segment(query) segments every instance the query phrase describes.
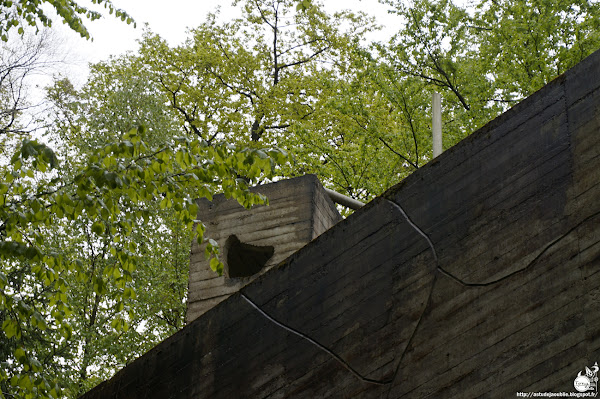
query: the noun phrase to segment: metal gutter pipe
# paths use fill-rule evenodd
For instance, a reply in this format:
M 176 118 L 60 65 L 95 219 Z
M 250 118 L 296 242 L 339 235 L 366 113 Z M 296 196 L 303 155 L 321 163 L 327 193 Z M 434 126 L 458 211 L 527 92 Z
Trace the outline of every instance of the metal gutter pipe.
M 329 189 L 325 188 L 325 190 L 333 202 L 349 208 L 355 210 L 359 209 L 365 205 L 363 202 L 354 199 Z

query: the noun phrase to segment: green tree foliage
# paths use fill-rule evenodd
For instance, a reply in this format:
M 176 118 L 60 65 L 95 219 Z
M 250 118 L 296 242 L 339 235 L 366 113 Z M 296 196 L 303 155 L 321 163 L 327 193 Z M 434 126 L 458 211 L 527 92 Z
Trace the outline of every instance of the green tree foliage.
M 130 236 L 142 246 L 132 283 L 138 297 L 128 307 L 131 317 L 130 328 L 116 338 L 114 333 L 103 328 L 112 317 L 112 309 L 96 305 L 103 296 L 93 292 L 93 282 L 87 281 L 77 293 L 79 314 L 76 321 L 82 326 L 74 331 L 89 330 L 88 335 L 73 336 L 71 347 L 83 348 L 84 357 L 74 355 L 70 374 L 63 372 L 63 386 L 70 384 L 83 391 L 109 376 L 131 359 L 140 355 L 157 343 L 183 326 L 185 316 L 190 235 L 171 209 L 161 209 L 157 204 L 145 203 L 152 217 L 140 224 Z M 169 115 L 169 108 L 164 107 L 164 101 L 142 72 L 130 73 L 138 68 L 124 57 L 108 63 L 102 63 L 92 66 L 89 80 L 83 90 L 76 90 L 67 79 L 58 80 L 49 90 L 49 97 L 55 105 L 55 112 L 51 118 L 55 124 L 51 132 L 67 170 L 78 169 L 80 161 L 95 153 L 97 147 L 115 141 L 115 132 L 127 131 L 143 121 L 146 129 L 139 136 L 152 146 L 163 147 L 179 134 L 179 127 Z M 92 258 L 103 250 L 94 247 L 95 252 L 85 255 L 90 270 L 96 270 Z M 87 237 L 86 231 L 73 231 L 66 236 Z M 186 187 L 191 199 L 198 194 Z M 67 247 L 73 243 L 65 242 L 62 246 Z M 215 181 L 211 189 L 219 187 Z M 107 80 L 108 71 L 113 78 Z
M 161 147 L 150 147 L 141 138 L 144 129 L 133 129 L 119 141 L 100 147 L 84 161 L 75 175 L 60 169 L 57 157 L 48 146 L 26 139 L 11 160 L 11 166 L 3 170 L 0 188 L 0 257 L 2 264 L 0 275 L 0 316 L 2 323 L 2 366 L 0 380 L 1 391 L 17 397 L 40 396 L 58 397 L 57 380 L 75 370 L 85 378 L 94 358 L 96 365 L 116 365 L 125 361 L 120 352 L 112 353 L 106 341 L 100 354 L 89 352 L 91 340 L 121 340 L 139 345 L 142 340 L 135 338 L 141 331 L 126 335 L 133 323 L 138 328 L 145 315 L 130 305 L 143 286 L 162 278 L 175 285 L 181 266 L 169 276 L 170 270 L 156 265 L 143 265 L 149 251 L 166 250 L 176 255 L 175 245 L 190 245 L 177 237 L 167 237 L 161 244 L 156 237 L 143 237 L 144 227 L 158 217 L 154 209 L 172 209 L 183 234 L 188 234 L 194 224 L 197 207 L 194 201 L 197 197 L 210 197 L 217 184 L 228 195 L 249 206 L 264 199 L 247 191 L 248 182 L 273 173 L 273 159 L 282 160 L 282 153 L 276 150 L 266 153 L 258 149 L 237 150 L 231 146 L 211 145 L 200 139 L 174 139 Z M 181 264 L 181 260 L 164 256 L 161 261 Z M 161 299 L 156 298 L 143 304 L 150 309 Z M 202 241 L 203 224 L 198 224 L 197 233 Z M 145 349 L 142 345 L 132 351 L 138 354 Z M 157 245 L 148 250 L 146 243 Z M 77 392 L 72 386 L 71 395 Z
M 409 2 L 394 0 L 383 0 L 404 24 L 387 46 L 378 46 L 384 62 L 397 73 L 402 81 L 412 80 L 441 92 L 444 103 L 444 146 L 453 144 L 571 67 L 600 47 L 600 2 L 584 0 L 549 0 L 545 1 L 517 0 L 482 0 L 469 7 L 458 6 L 450 0 L 416 0 Z
M 479 51 L 482 57 L 480 62 L 498 94 L 502 98 L 522 98 L 529 95 L 557 76 L 578 63 L 600 47 L 600 5 L 599 1 L 581 0 L 547 0 L 537 1 L 515 0 L 498 2 L 487 0 L 478 6 L 474 19 L 477 25 L 473 27 L 472 36 L 476 37 Z
M 133 23 L 131 17 L 123 10 L 115 8 L 111 0 L 90 0 L 82 3 L 71 0 L 56 1 L 48 0 L 30 1 L 32 0 L 0 0 L 0 37 L 3 41 L 7 42 L 9 32 L 14 28 L 18 28 L 18 33 L 23 34 L 26 26 L 32 26 L 38 29 L 41 27 L 51 27 L 53 22 L 42 6 L 46 4 L 54 9 L 59 18 L 73 30 L 78 33 L 83 37 L 89 39 L 90 35 L 83 22 L 82 17 L 92 21 L 101 18 L 102 14 L 98 11 L 94 10 L 94 6 L 102 6 L 117 17 L 128 24 Z
M 280 150 L 245 149 L 222 143 L 210 143 L 197 137 L 179 138 L 179 125 L 145 77 L 139 73 L 126 76 L 125 72 L 136 68 L 123 59 L 123 66 L 116 61 L 112 73 L 122 78 L 104 80 L 107 64 L 94 65 L 91 81 L 82 92 L 75 90 L 66 79 L 57 81 L 48 93 L 55 106 L 54 127 L 48 134 L 54 138 L 56 151 L 34 139 L 25 139 L 6 163 L 0 181 L 0 323 L 2 327 L 0 338 L 0 390 L 5 397 L 75 397 L 109 376 L 117 369 L 181 327 L 184 321 L 189 246 L 193 233 L 202 241 L 202 223 L 194 233 L 192 227 L 196 214 L 195 199 L 220 191 L 248 206 L 266 199 L 247 192 L 248 185 L 273 175 L 275 162 L 283 162 L 284 154 Z M 221 266 L 215 257 L 212 263 L 217 272 Z M 1 137 L 6 148 L 10 148 L 6 134 Z M 208 241 L 213 256 L 219 252 Z M 142 120 L 148 128 L 135 128 Z
M 387 89 L 377 65 L 363 46 L 365 34 L 375 29 L 371 20 L 364 15 L 344 12 L 329 16 L 317 2 L 280 1 L 252 1 L 244 3 L 242 18 L 220 24 L 214 15 L 191 32 L 191 38 L 183 45 L 172 48 L 158 36 L 148 33 L 141 44 L 138 59 L 167 100 L 188 133 L 211 141 L 241 143 L 252 146 L 257 143 L 282 146 L 293 155 L 294 161 L 284 173 L 288 176 L 316 173 L 326 185 L 355 197 L 366 199 L 380 192 L 421 164 L 427 146 L 406 117 L 417 112 L 405 102 L 395 107 L 388 96 L 403 96 Z

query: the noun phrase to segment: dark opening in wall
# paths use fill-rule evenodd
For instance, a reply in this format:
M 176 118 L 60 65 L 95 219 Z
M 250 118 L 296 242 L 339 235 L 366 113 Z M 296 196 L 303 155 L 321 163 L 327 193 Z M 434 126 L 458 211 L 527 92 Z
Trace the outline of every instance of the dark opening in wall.
M 268 260 L 273 256 L 274 250 L 274 246 L 259 246 L 243 243 L 235 235 L 231 235 L 227 240 L 225 244 L 226 264 L 227 275 L 231 278 L 248 277 L 258 273 L 265 265 Z

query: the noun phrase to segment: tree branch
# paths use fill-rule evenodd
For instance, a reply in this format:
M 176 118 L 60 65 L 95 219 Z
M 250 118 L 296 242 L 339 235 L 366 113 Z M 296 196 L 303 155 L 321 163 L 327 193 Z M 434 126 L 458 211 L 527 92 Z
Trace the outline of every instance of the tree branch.
M 288 67 L 299 65 L 303 64 L 308 62 L 320 54 L 328 50 L 331 46 L 327 46 L 317 51 L 305 59 L 290 63 L 281 65 L 279 68 L 281 70 Z
M 377 138 L 388 148 L 388 149 L 401 158 L 407 162 L 416 169 L 418 169 L 418 166 L 403 155 L 394 150 L 387 142 L 380 137 Z

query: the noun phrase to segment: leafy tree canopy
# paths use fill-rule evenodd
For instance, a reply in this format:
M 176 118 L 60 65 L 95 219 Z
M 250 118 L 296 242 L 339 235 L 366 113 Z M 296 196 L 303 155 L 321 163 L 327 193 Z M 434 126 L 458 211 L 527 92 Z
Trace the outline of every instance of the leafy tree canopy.
M 128 24 L 133 23 L 132 18 L 124 11 L 115 7 L 111 0 L 91 0 L 84 2 L 77 2 L 73 0 L 65 0 L 61 1 L 45 0 L 36 1 L 28 0 L 0 0 L 0 36 L 3 41 L 7 42 L 9 31 L 16 27 L 19 33 L 23 35 L 25 26 L 32 26 L 39 29 L 40 26 L 47 27 L 51 27 L 53 22 L 44 9 L 43 4 L 53 8 L 59 18 L 73 30 L 78 33 L 84 38 L 89 39 L 90 35 L 83 22 L 83 18 L 87 18 L 91 21 L 101 18 L 102 14 L 98 11 L 94 10 L 94 6 L 102 6 L 108 10 L 109 14 L 115 14 L 115 16 Z
M 545 0 L 541 1 L 521 0 L 483 0 L 474 2 L 472 7 L 461 7 L 448 0 L 415 0 L 409 3 L 395 0 L 383 0 L 405 24 L 386 46 L 379 47 L 387 65 L 395 70 L 404 79 L 415 79 L 443 93 L 445 108 L 445 143 L 452 144 L 532 93 L 585 58 L 600 47 L 600 2 L 587 0 Z
M 207 244 L 207 254 L 216 273 L 221 268 L 215 243 L 203 235 L 203 224 L 196 220 L 196 199 L 221 191 L 245 206 L 265 202 L 266 198 L 250 193 L 247 186 L 274 176 L 277 164 L 285 161 L 285 153 L 275 148 L 245 147 L 224 143 L 211 143 L 199 137 L 183 137 L 178 123 L 156 99 L 151 88 L 140 74 L 133 74 L 114 85 L 109 78 L 78 93 L 67 80 L 59 80 L 47 93 L 55 105 L 47 138 L 54 144 L 44 143 L 19 129 L 21 112 L 11 112 L 23 106 L 13 83 L 4 85 L 5 128 L 0 136 L 4 156 L 0 177 L 0 389 L 0 397 L 77 397 L 162 339 L 181 327 L 184 319 L 190 242 L 193 236 Z M 7 63 L 5 83 L 22 67 Z M 107 69 L 99 65 L 94 68 L 97 77 Z M 18 136 L 26 138 L 18 142 L 12 139 Z
M 189 231 L 194 224 L 197 207 L 194 200 L 198 197 L 211 197 L 216 185 L 248 207 L 265 199 L 247 192 L 248 183 L 265 174 L 270 177 L 273 172 L 273 159 L 282 160 L 283 153 L 274 149 L 267 153 L 257 149 L 238 151 L 231 146 L 211 145 L 199 139 L 174 139 L 161 147 L 150 147 L 141 139 L 144 129 L 133 129 L 119 141 L 99 147 L 84 161 L 75 175 L 59 170 L 59 160 L 50 148 L 36 141 L 25 140 L 11 160 L 11 166 L 3 171 L 0 186 L 0 258 L 3 266 L 0 275 L 0 306 L 4 336 L 2 348 L 4 361 L 0 374 L 0 387 L 15 396 L 44 395 L 55 397 L 59 395 L 56 381 L 75 355 L 69 347 L 76 319 L 76 288 L 84 283 L 89 284 L 93 308 L 104 307 L 112 315 L 104 327 L 116 332 L 126 331 L 135 314 L 129 311 L 129 305 L 136 297 L 133 281 L 137 267 L 147 251 L 135 233 L 139 227 L 156 217 L 150 211 L 149 204 L 156 204 L 158 209 L 172 209 L 181 229 Z M 203 226 L 200 222 L 197 226 L 198 239 L 202 241 Z M 70 242 L 70 246 L 55 246 L 61 242 Z M 216 269 L 222 266 L 216 261 L 211 263 Z M 81 258 L 86 252 L 91 258 Z

